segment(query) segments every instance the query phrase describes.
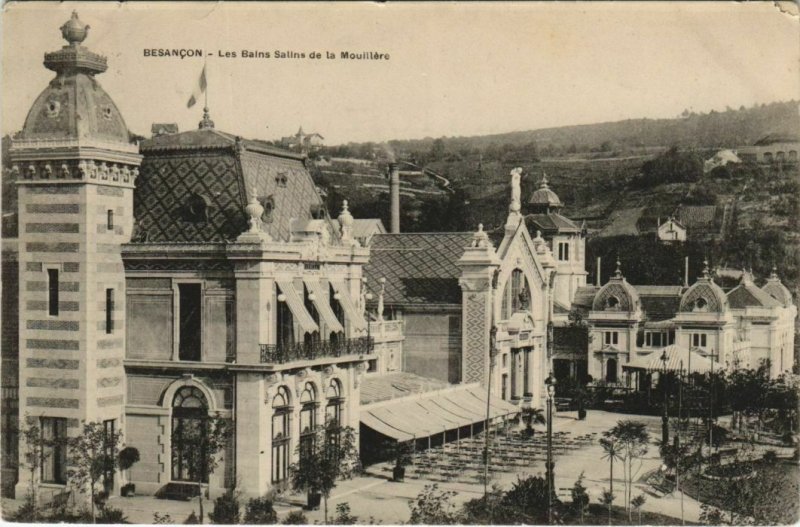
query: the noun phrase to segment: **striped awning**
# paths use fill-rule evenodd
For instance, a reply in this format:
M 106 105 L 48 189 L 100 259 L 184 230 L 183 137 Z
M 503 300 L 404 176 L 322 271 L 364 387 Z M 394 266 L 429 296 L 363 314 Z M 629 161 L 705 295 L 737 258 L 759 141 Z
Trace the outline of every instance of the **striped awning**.
M 671 372 L 700 373 L 710 372 L 713 368 L 711 359 L 708 358 L 695 351 L 676 345 L 671 345 L 661 350 L 655 350 L 647 355 L 634 357 L 629 363 L 621 365 L 623 368 L 636 369 L 642 369 L 653 372 L 665 370 Z M 661 358 L 663 353 L 666 353 L 667 360 L 665 365 Z
M 286 302 L 290 309 L 293 315 L 295 320 L 300 326 L 305 333 L 312 333 L 319 330 L 319 327 L 307 310 L 301 297 L 296 290 L 291 280 L 277 280 L 280 291 L 286 298 Z
M 344 280 L 331 280 L 331 284 L 339 298 L 338 299 L 352 328 L 358 331 L 366 331 L 367 325 L 363 315 L 357 308 L 350 294 L 349 289 Z
M 401 441 L 429 437 L 486 420 L 487 404 L 487 395 L 485 390 L 478 386 L 468 386 L 436 391 L 421 397 L 415 396 L 398 399 L 374 405 L 363 406 L 360 413 L 360 421 L 366 426 L 388 437 Z M 499 398 L 491 397 L 489 401 L 489 418 L 493 419 L 518 413 L 519 408 Z
M 326 301 L 328 298 L 327 291 L 323 291 L 320 281 L 316 278 L 303 277 L 303 280 L 306 286 L 314 295 L 314 300 L 312 300 L 318 312 L 328 327 L 329 331 L 339 333 L 344 332 L 344 328 L 339 321 L 331 308 L 330 304 Z

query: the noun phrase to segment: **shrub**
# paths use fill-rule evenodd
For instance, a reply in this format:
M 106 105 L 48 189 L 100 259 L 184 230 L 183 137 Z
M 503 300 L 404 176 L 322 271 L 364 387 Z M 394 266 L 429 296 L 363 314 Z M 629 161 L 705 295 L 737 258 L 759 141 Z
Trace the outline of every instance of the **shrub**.
M 240 505 L 238 499 L 238 493 L 234 489 L 230 489 L 215 500 L 214 510 L 209 513 L 209 517 L 212 522 L 218 524 L 235 524 L 239 523 L 240 515 Z
M 337 525 L 352 525 L 357 523 L 359 517 L 352 516 L 349 504 L 347 502 L 343 502 L 336 506 L 336 515 L 334 519 L 333 523 Z
M 302 511 L 292 511 L 287 515 L 281 523 L 285 525 L 301 525 L 308 524 L 308 520 Z
M 99 512 L 97 516 L 97 522 L 107 524 L 118 524 L 127 523 L 127 519 L 124 515 L 123 511 L 119 509 L 106 505 Z
M 198 524 L 200 523 L 198 518 L 194 511 L 192 511 L 185 521 L 184 520 L 183 524 Z
M 273 502 L 270 496 L 264 496 L 250 499 L 246 505 L 244 523 L 249 524 L 273 524 L 277 523 L 277 514 L 273 506 Z
M 153 524 L 173 524 L 174 522 L 169 514 L 161 514 L 156 511 L 153 515 Z

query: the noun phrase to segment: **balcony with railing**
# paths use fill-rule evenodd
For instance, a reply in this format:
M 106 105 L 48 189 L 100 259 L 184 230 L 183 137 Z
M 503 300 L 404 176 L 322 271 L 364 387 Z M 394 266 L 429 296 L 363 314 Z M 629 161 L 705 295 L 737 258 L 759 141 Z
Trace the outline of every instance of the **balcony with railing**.
M 304 361 L 328 358 L 337 358 L 372 354 L 374 349 L 374 339 L 370 337 L 356 337 L 358 338 L 342 339 L 334 341 L 321 341 L 306 343 L 284 344 L 260 344 L 260 363 L 268 363 L 283 364 L 296 361 Z

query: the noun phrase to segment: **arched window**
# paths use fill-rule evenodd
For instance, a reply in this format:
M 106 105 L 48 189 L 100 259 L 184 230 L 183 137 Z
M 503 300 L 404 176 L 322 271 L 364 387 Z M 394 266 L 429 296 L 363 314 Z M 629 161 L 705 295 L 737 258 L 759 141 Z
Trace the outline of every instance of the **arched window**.
M 609 358 L 607 362 L 606 369 L 606 381 L 610 383 L 617 383 L 617 360 L 613 358 Z
M 285 386 L 281 386 L 272 401 L 273 414 L 272 421 L 272 484 L 283 482 L 287 479 L 290 460 L 291 426 L 291 402 L 288 390 Z
M 208 412 L 208 403 L 206 397 L 200 389 L 194 386 L 184 386 L 177 391 L 173 399 L 172 408 L 172 429 L 171 440 L 172 480 L 179 481 L 208 482 L 207 465 L 204 458 L 205 450 L 202 446 L 206 439 Z
M 317 392 L 312 382 L 306 382 L 304 389 L 300 397 L 301 410 L 300 411 L 300 455 L 301 459 L 308 456 L 313 450 L 316 427 Z
M 708 305 L 708 303 L 706 299 L 701 297 L 702 298 L 698 298 L 695 302 L 695 306 L 694 310 L 697 311 L 707 311 Z
M 341 385 L 337 379 L 332 379 L 326 391 L 326 398 L 327 402 L 326 409 L 326 425 L 335 428 L 340 428 L 342 425 L 342 413 L 343 399 Z
M 607 300 L 607 308 L 613 310 L 619 309 L 619 300 L 618 298 L 614 296 L 610 296 Z
M 293 315 L 279 286 L 276 283 L 277 313 L 277 330 L 276 341 L 279 348 L 287 348 L 295 344 L 293 320 Z
M 763 155 L 763 161 L 766 163 L 772 163 L 773 159 L 773 154 L 770 152 L 765 152 Z
M 345 314 L 338 295 L 330 284 L 329 286 L 329 301 L 331 309 L 342 327 L 346 327 Z M 329 339 L 330 339 L 331 343 L 337 343 L 344 340 L 345 336 L 344 333 L 331 332 Z
M 326 391 L 326 398 L 327 402 L 326 409 L 326 439 L 329 444 L 338 447 L 341 435 L 342 421 L 342 414 L 343 400 L 341 383 L 336 379 L 332 378 Z M 332 451 L 336 451 L 339 449 L 335 447 Z

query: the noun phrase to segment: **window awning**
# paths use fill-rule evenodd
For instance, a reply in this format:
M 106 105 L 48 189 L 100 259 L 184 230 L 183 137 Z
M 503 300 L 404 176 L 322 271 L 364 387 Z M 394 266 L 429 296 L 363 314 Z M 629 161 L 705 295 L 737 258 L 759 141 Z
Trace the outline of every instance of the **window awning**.
M 365 331 L 367 327 L 363 314 L 357 309 L 350 294 L 349 290 L 344 280 L 331 280 L 331 284 L 339 298 L 338 299 L 352 328 L 358 331 Z
M 662 353 L 666 353 L 667 359 L 666 366 L 666 370 L 670 372 L 705 373 L 714 370 L 710 359 L 692 350 L 676 345 L 671 345 L 661 350 L 655 350 L 649 354 L 644 356 L 635 356 L 629 363 L 621 365 L 623 368 L 634 369 L 641 369 L 653 372 L 664 371 L 665 365 L 661 359 Z M 717 369 L 721 369 L 718 365 Z
M 305 333 L 311 333 L 319 330 L 318 326 L 306 309 L 302 298 L 295 289 L 291 280 L 277 280 L 280 291 L 286 298 L 286 302 L 296 321 Z
M 327 301 L 328 295 L 324 292 L 319 280 L 315 278 L 303 278 L 305 285 L 314 295 L 314 300 L 312 300 L 317 310 L 331 332 L 344 332 L 344 328 L 339 321 Z
M 484 422 L 486 418 L 487 395 L 485 390 L 478 386 L 460 386 L 431 393 L 423 397 L 415 396 L 397 399 L 372 406 L 363 406 L 360 413 L 360 420 L 362 424 L 382 434 L 399 441 L 404 441 L 432 436 L 476 423 Z M 519 408 L 497 397 L 492 397 L 489 401 L 489 415 L 491 419 L 519 413 Z

